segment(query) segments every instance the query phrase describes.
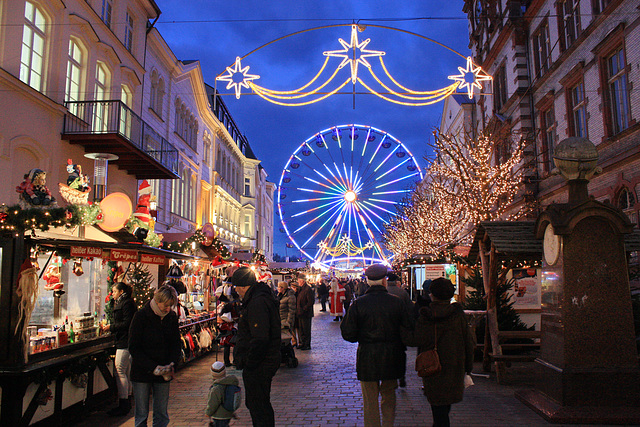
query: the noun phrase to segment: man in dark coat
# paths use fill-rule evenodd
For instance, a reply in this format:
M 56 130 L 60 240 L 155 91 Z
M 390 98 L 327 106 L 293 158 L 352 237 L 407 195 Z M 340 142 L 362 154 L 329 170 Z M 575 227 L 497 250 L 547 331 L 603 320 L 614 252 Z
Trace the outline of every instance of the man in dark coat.
M 387 290 L 389 294 L 394 295 L 400 298 L 403 302 L 406 308 L 409 317 L 413 320 L 414 312 L 415 308 L 413 303 L 409 295 L 405 290 L 398 286 L 400 282 L 400 278 L 393 272 L 389 272 L 387 275 Z M 399 381 L 399 386 L 403 388 L 406 387 L 406 351 L 404 353 L 405 357 L 405 361 L 402 366 L 405 366 L 405 371 Z
M 163 285 L 155 291 L 153 299 L 146 304 L 134 315 L 129 332 L 129 351 L 132 357 L 131 374 L 135 403 L 135 425 L 146 425 L 149 411 L 149 397 L 153 394 L 153 425 L 162 427 L 168 425 L 169 419 L 167 411 L 169 396 L 169 387 L 174 371 L 174 366 L 178 363 L 181 354 L 178 318 L 172 307 L 177 304 L 177 294 L 174 288 L 168 285 Z
M 242 267 L 234 272 L 231 281 L 236 287 L 237 292 L 242 300 L 242 306 L 238 323 L 238 332 L 234 355 L 234 359 L 237 368 L 243 370 L 243 379 L 245 390 L 245 401 L 251 415 L 253 426 L 274 426 L 275 422 L 274 412 L 270 400 L 271 385 L 272 379 L 281 363 L 280 347 L 281 335 L 281 324 L 279 312 L 279 305 L 268 285 L 258 282 L 254 273 L 249 267 Z
M 370 287 L 363 296 L 353 301 L 341 325 L 342 338 L 350 342 L 358 342 L 356 367 L 357 377 L 361 384 L 364 407 L 364 427 L 380 426 L 380 409 L 382 413 L 382 426 L 392 426 L 395 420 L 396 390 L 399 378 L 403 377 L 405 360 L 404 347 L 401 338 L 400 328 L 411 329 L 411 320 L 403 303 L 400 299 L 388 293 L 386 287 L 387 268 L 381 264 L 374 264 L 366 269 L 365 273 Z M 381 409 L 378 403 L 379 394 L 382 398 Z
M 321 307 L 320 311 L 322 312 L 326 312 L 326 303 L 328 299 L 329 295 L 329 289 L 324 279 L 321 279 L 321 280 L 317 287 L 317 292 L 319 301 L 321 305 Z
M 311 350 L 311 331 L 312 319 L 314 315 L 314 311 L 313 307 L 314 303 L 314 292 L 308 284 L 306 280 L 306 276 L 302 273 L 297 276 L 298 291 L 296 295 L 297 303 L 296 317 L 300 331 L 300 341 L 299 346 L 300 350 Z

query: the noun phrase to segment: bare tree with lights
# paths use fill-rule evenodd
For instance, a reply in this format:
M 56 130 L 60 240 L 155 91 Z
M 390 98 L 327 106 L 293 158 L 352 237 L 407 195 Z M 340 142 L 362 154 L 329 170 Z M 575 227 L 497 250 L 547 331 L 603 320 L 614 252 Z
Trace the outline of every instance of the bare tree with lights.
M 398 214 L 386 228 L 385 236 L 387 248 L 393 252 L 399 261 L 417 253 L 437 254 L 452 246 L 469 243 L 476 225 L 483 221 L 501 218 L 516 219 L 528 211 L 527 204 L 514 205 L 514 200 L 522 186 L 524 173 L 523 158 L 524 138 L 514 135 L 500 141 L 508 146 L 507 155 L 500 161 L 496 161 L 496 143 L 490 135 L 481 134 L 475 139 L 465 132 L 454 134 L 445 134 L 435 130 L 435 142 L 431 145 L 436 155 L 429 162 L 425 178 L 398 207 Z

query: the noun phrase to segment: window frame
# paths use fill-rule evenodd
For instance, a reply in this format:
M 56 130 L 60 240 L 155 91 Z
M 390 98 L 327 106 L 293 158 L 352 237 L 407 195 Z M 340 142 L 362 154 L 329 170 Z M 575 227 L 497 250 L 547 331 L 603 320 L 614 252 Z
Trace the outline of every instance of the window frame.
M 39 92 L 43 92 L 45 80 L 45 64 L 47 56 L 47 46 L 48 42 L 47 25 L 50 20 L 44 12 L 42 7 L 38 4 L 30 1 L 26 1 L 23 16 L 24 21 L 22 35 L 19 75 L 19 79 L 23 82 Z M 34 58 L 36 54 L 40 57 L 40 66 L 38 71 L 36 72 L 33 66 Z M 41 48 L 40 52 L 35 51 L 35 38 L 37 35 L 41 40 Z M 29 44 L 25 45 L 26 30 L 30 31 Z M 31 17 L 27 17 L 27 9 L 29 5 L 32 7 Z M 33 84 L 34 72 L 39 78 L 38 84 Z M 38 23 L 38 15 L 42 18 L 41 28 Z M 23 61 L 28 59 L 28 64 Z M 25 48 L 29 50 L 26 53 Z
M 536 77 L 539 77 L 548 71 L 551 65 L 551 54 L 550 35 L 548 17 L 545 17 L 533 34 L 532 37 L 533 43 L 532 43 L 534 62 Z M 540 41 L 544 38 L 542 44 Z
M 588 98 L 586 97 L 584 81 L 582 77 L 579 77 L 566 91 L 566 98 L 569 136 L 575 137 L 588 138 L 588 119 L 587 108 Z M 583 98 L 578 99 L 579 95 Z
M 127 11 L 125 16 L 124 31 L 124 38 L 123 43 L 125 48 L 131 53 L 133 53 L 133 46 L 135 25 L 135 21 L 130 11 Z
M 580 35 L 582 31 L 581 27 L 580 10 L 580 0 L 559 0 L 556 5 L 558 24 L 558 35 L 560 42 L 560 46 L 561 52 L 563 52 L 573 45 Z M 568 3 L 572 6 L 572 13 L 566 13 Z M 570 18 L 572 20 L 570 27 L 567 23 Z
M 494 112 L 499 113 L 500 111 L 508 101 L 508 90 L 506 74 L 506 64 L 502 63 L 497 69 L 494 75 L 493 84 L 493 96 Z
M 630 100 L 630 90 L 631 84 L 628 77 L 631 70 L 626 52 L 625 29 L 624 24 L 620 24 L 592 51 L 597 55 L 600 81 L 598 92 L 601 98 L 602 106 L 603 127 L 604 129 L 602 141 L 614 137 L 635 125 L 637 121 L 632 115 Z M 624 56 L 624 66 L 617 75 L 623 75 L 626 81 L 626 91 L 625 95 L 627 107 L 627 126 L 623 129 L 617 129 L 614 125 L 613 108 L 609 85 L 610 79 L 608 65 L 608 60 L 617 52 L 622 52 Z
M 111 28 L 112 21 L 113 15 L 113 0 L 102 0 L 101 5 L 101 10 L 100 17 L 103 23 L 109 28 Z
M 555 116 L 555 108 L 553 100 L 551 96 L 551 100 L 540 109 L 539 121 L 540 121 L 542 153 L 543 161 L 543 171 L 546 175 L 550 174 L 554 167 L 553 156 L 555 147 L 557 144 L 557 122 Z

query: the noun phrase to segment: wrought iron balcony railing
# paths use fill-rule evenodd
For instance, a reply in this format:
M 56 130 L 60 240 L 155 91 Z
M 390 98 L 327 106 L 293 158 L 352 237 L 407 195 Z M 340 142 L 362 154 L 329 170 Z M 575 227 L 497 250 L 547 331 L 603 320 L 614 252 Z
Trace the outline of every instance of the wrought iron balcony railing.
M 132 145 L 129 149 L 136 148 L 149 157 L 153 159 L 178 178 L 178 150 L 122 102 L 118 100 L 100 101 L 94 100 L 92 101 L 71 101 L 64 103 L 70 112 L 65 117 L 63 128 L 63 136 L 78 135 L 116 135 Z M 120 154 L 116 152 L 112 154 Z

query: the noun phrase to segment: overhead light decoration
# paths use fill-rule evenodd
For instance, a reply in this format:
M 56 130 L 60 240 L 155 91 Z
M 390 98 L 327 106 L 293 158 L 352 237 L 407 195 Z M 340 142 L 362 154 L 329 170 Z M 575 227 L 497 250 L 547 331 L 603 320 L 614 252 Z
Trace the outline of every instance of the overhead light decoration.
M 368 92 L 392 103 L 409 106 L 424 106 L 440 102 L 460 89 L 465 90 L 470 99 L 477 92 L 482 91 L 482 82 L 493 79 L 478 66 L 474 65 L 470 57 L 466 57 L 466 68 L 458 67 L 460 74 L 447 77 L 454 82 L 444 88 L 428 91 L 416 91 L 401 85 L 389 72 L 383 60 L 384 51 L 366 49 L 372 39 L 358 40 L 358 33 L 367 28 L 362 25 L 352 24 L 349 44 L 341 38 L 337 39 L 343 48 L 324 52 L 325 60 L 320 69 L 312 79 L 299 88 L 290 90 L 274 90 L 258 85 L 255 81 L 261 76 L 248 73 L 249 66 L 243 66 L 241 61 L 248 56 L 236 58 L 234 65 L 227 67 L 224 73 L 216 77 L 216 84 L 218 80 L 227 82 L 226 89 L 234 89 L 237 100 L 242 94 L 242 88 L 250 89 L 253 93 L 274 104 L 285 106 L 303 106 L 321 101 L 337 93 L 349 83 L 362 85 Z M 362 70 L 358 65 L 362 65 L 379 86 L 379 89 L 365 82 L 358 73 Z M 385 83 L 377 73 L 369 59 L 378 59 L 382 71 L 390 83 Z M 341 70 L 350 64 L 350 76 L 342 81 L 332 84 Z M 343 59 L 333 71 L 325 73 L 331 58 Z M 395 30 L 420 36 L 403 30 L 374 25 L 369 26 Z M 324 81 L 320 80 L 321 76 L 330 74 Z M 419 36 L 436 43 L 434 40 Z M 308 31 L 327 27 L 318 27 Z

